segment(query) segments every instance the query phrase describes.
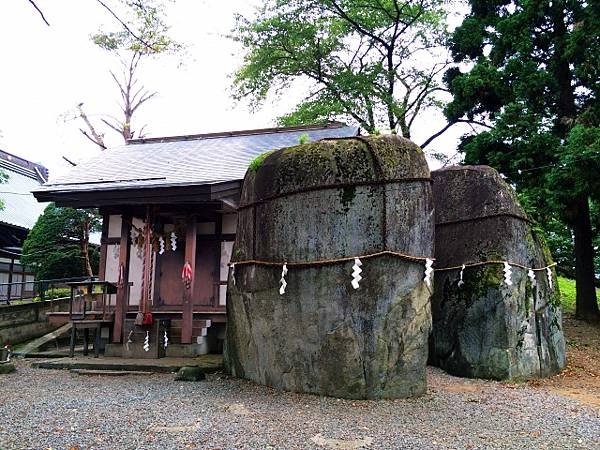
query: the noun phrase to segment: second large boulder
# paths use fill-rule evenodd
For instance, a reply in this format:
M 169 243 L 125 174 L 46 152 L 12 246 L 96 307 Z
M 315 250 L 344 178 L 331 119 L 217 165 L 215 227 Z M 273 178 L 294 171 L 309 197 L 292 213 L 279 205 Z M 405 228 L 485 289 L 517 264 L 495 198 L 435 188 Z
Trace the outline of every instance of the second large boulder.
M 565 343 L 562 331 L 558 289 L 550 255 L 541 237 L 534 231 L 513 190 L 494 169 L 486 166 L 460 166 L 436 171 L 432 173 L 436 211 L 435 247 L 436 261 L 435 292 L 432 300 L 433 329 L 431 341 L 430 361 L 454 375 L 469 377 L 500 379 L 523 379 L 548 376 L 558 372 L 565 364 Z

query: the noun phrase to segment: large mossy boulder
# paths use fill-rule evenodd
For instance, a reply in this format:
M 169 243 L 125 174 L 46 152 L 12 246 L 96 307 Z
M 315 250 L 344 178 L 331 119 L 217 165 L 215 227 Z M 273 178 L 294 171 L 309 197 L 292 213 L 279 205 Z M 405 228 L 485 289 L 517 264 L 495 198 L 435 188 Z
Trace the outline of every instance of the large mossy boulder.
M 460 166 L 432 172 L 435 209 L 435 254 L 436 258 L 435 291 L 431 301 L 432 307 L 433 328 L 431 340 L 430 361 L 452 374 L 459 376 L 496 379 L 524 379 L 548 376 L 558 372 L 565 364 L 565 344 L 562 329 L 558 287 L 553 269 L 549 280 L 547 271 L 534 271 L 534 280 L 530 279 L 527 268 L 543 268 L 551 264 L 551 257 L 545 244 L 532 227 L 513 190 L 494 169 L 486 166 Z M 460 278 L 461 264 L 487 261 L 505 261 L 526 267 L 511 265 L 510 286 L 506 283 L 503 263 L 496 263 L 464 268 L 462 283 Z M 448 267 L 459 267 L 451 270 L 436 270 Z
M 348 398 L 396 398 L 420 395 L 426 391 L 427 340 L 430 329 L 430 289 L 423 281 L 423 261 L 411 261 L 387 254 L 362 259 L 363 279 L 356 290 L 351 286 L 353 261 L 334 261 L 329 264 L 297 266 L 293 263 L 306 263 L 372 254 L 386 250 L 430 258 L 433 251 L 433 213 L 430 175 L 422 150 L 409 141 L 393 136 L 320 141 L 275 151 L 254 162 L 246 175 L 243 188 L 233 255 L 234 275 L 229 277 L 227 296 L 228 324 L 224 355 L 225 365 L 233 375 L 285 390 Z M 288 262 L 287 287 L 283 296 L 279 292 L 283 262 Z M 273 266 L 243 261 L 274 262 Z

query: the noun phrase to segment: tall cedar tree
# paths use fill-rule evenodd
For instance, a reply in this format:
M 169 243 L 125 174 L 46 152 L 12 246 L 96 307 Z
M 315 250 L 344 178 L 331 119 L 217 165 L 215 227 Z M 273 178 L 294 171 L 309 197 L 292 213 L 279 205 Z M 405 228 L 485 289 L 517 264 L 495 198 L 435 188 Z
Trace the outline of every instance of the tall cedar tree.
M 267 0 L 251 20 L 240 16 L 232 36 L 246 51 L 242 65 L 235 74 L 234 94 L 237 99 L 249 98 L 255 106 L 260 104 L 270 92 L 281 94 L 297 81 L 308 86 L 309 94 L 294 110 L 279 119 L 281 125 L 290 125 L 320 123 L 332 120 L 351 121 L 373 134 L 380 128 L 395 130 L 408 139 L 416 122 L 427 108 L 437 108 L 442 106 L 440 94 L 446 91 L 441 78 L 450 61 L 444 45 L 447 38 L 445 0 L 402 1 L 398 0 Z M 421 143 L 423 148 L 448 128 L 450 124 Z M 453 123 L 468 120 L 458 117 Z
M 465 154 L 465 162 L 489 164 L 497 168 L 531 200 L 538 204 L 538 218 L 544 220 L 547 215 L 558 214 L 572 229 L 574 240 L 577 292 L 576 313 L 581 319 L 598 320 L 599 314 L 594 284 L 594 263 L 593 232 L 590 216 L 590 203 L 600 201 L 600 5 L 599 1 L 563 0 L 546 1 L 470 0 L 471 11 L 451 37 L 451 49 L 454 59 L 469 68 L 462 73 L 457 67 L 446 72 L 446 81 L 455 99 L 445 108 L 449 121 L 464 118 L 485 121 L 492 125 L 492 129 L 463 139 L 461 147 Z
M 24 243 L 22 260 L 23 264 L 33 267 L 38 279 L 68 278 L 68 277 L 91 276 L 98 270 L 99 256 L 98 250 L 89 244 L 89 239 L 92 232 L 100 231 L 101 225 L 100 217 L 96 211 L 57 207 L 51 203 L 46 208 L 28 235 Z

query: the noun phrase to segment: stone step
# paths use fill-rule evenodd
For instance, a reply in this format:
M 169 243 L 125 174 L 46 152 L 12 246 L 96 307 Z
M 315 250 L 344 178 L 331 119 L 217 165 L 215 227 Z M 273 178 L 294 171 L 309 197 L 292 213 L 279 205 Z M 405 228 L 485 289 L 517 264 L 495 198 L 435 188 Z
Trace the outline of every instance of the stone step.
M 98 358 L 78 356 L 71 358 L 63 358 L 42 360 L 33 362 L 31 367 L 43 369 L 78 369 L 112 371 L 138 371 L 168 373 L 177 372 L 181 367 L 188 366 L 194 366 L 201 367 L 205 373 L 210 373 L 222 370 L 222 356 L 209 354 L 200 356 L 183 358 L 184 357 L 168 357 L 156 359 L 133 359 L 117 357 L 102 357 Z
M 113 370 L 91 369 L 70 369 L 70 372 L 75 373 L 79 375 L 96 376 L 114 376 L 137 375 L 152 375 L 156 372 L 149 371 L 131 370 Z

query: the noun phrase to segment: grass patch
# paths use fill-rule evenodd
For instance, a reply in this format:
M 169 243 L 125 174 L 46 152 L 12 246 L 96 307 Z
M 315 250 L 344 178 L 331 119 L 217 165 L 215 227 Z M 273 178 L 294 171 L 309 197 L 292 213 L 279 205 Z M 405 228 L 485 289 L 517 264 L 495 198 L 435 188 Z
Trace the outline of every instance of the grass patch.
M 558 284 L 560 292 L 561 298 L 561 304 L 564 311 L 575 314 L 576 300 L 576 285 L 575 280 L 569 279 L 564 277 L 558 276 Z M 600 305 L 600 289 L 596 289 L 597 296 Z
M 49 300 L 61 298 L 70 297 L 71 288 L 52 288 L 48 289 L 45 293 L 44 299 Z M 18 305 L 32 303 L 40 302 L 43 300 L 38 296 L 33 297 L 21 299 L 14 299 L 10 301 L 10 305 Z
M 258 170 L 268 155 L 269 156 L 272 152 L 273 154 L 273 150 L 272 150 L 261 154 L 252 160 L 249 165 L 249 170 L 255 172 Z

